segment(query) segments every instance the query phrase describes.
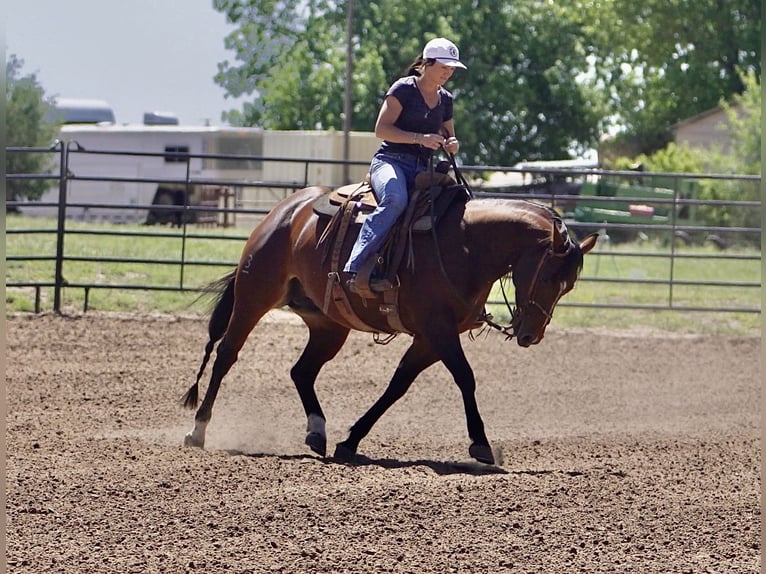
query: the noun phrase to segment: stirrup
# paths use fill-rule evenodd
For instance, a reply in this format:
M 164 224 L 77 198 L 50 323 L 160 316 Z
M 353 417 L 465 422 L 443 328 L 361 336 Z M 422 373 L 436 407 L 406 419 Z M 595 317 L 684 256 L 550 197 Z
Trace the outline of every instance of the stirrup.
M 386 278 L 370 278 L 370 289 L 375 292 L 384 292 L 390 290 L 394 288 L 394 284 L 390 280 Z
M 369 284 L 369 290 L 376 293 L 381 293 L 393 289 L 394 285 L 388 278 L 371 278 Z M 363 295 L 363 292 L 359 288 L 357 284 L 357 276 L 355 275 L 347 280 L 346 284 L 349 291 L 358 295 Z

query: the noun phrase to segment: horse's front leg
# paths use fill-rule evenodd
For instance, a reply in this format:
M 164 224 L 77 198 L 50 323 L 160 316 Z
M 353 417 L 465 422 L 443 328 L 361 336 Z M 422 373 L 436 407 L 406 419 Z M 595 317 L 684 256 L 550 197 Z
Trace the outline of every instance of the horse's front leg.
M 350 330 L 327 320 L 318 321 L 304 319 L 310 330 L 309 340 L 302 354 L 291 370 L 291 376 L 303 405 L 307 418 L 307 434 L 304 442 L 314 452 L 322 456 L 326 456 L 326 441 L 325 416 L 322 410 L 314 387 L 316 379 L 320 370 L 324 364 L 333 358 L 342 347 L 348 336 Z
M 465 356 L 458 334 L 453 337 L 442 335 L 434 340 L 433 344 L 442 361 L 452 375 L 455 382 L 460 390 L 463 400 L 468 432 L 471 443 L 468 454 L 477 461 L 488 464 L 494 464 L 495 460 L 489 442 L 485 433 L 484 424 L 478 409 L 475 393 L 476 384 L 474 374 Z
M 336 445 L 335 458 L 346 461 L 352 460 L 357 451 L 359 443 L 370 431 L 373 426 L 386 410 L 405 394 L 418 374 L 438 360 L 437 356 L 426 341 L 416 337 L 411 345 L 401 360 L 388 386 L 383 394 L 365 414 L 351 427 L 348 438 Z

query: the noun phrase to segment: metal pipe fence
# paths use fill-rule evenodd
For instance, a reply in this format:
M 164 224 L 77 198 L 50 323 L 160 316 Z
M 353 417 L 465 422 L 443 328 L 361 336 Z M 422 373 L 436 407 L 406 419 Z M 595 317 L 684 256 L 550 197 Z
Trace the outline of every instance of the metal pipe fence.
M 83 150 L 70 143 L 57 142 L 52 148 L 6 148 L 8 154 L 47 154 L 59 160 L 54 172 L 6 174 L 8 182 L 49 181 L 54 185 L 41 201 L 8 200 L 8 211 L 20 210 L 26 215 L 6 230 L 6 288 L 34 290 L 34 311 L 41 312 L 44 289 L 53 291 L 53 311 L 62 311 L 64 289 L 83 289 L 83 310 L 88 310 L 92 290 L 132 291 L 201 292 L 204 286 L 187 277 L 199 269 L 229 269 L 236 265 L 234 257 L 211 260 L 190 255 L 192 241 L 237 242 L 240 248 L 248 233 L 237 231 L 237 222 L 252 223 L 267 214 L 271 207 L 246 208 L 246 190 L 280 190 L 283 197 L 314 182 L 307 181 L 312 164 L 365 165 L 361 162 L 311 158 L 288 158 L 224 154 L 177 153 L 179 162 L 187 162 L 184 178 L 115 176 L 72 172 L 69 161 L 76 153 L 102 157 L 168 157 L 168 153 Z M 578 284 L 610 285 L 616 292 L 605 300 L 563 300 L 560 305 L 593 308 L 760 313 L 761 276 L 760 270 L 760 219 L 751 215 L 760 211 L 760 196 L 746 191 L 760 184 L 760 176 L 707 174 L 644 173 L 590 169 L 512 168 L 500 166 L 461 166 L 464 175 L 478 183 L 486 173 L 516 174 L 521 183 L 493 188 L 474 184 L 475 197 L 507 197 L 544 201 L 562 213 L 568 226 L 579 236 L 597 230 L 601 235 L 593 265 L 585 270 Z M 72 192 L 82 183 L 131 184 L 148 186 L 177 185 L 188 191 L 203 185 L 229 190 L 225 200 L 218 196 L 214 204 L 194 204 L 188 192 L 182 205 L 159 205 L 149 202 L 83 201 Z M 189 165 L 193 158 L 256 162 L 278 162 L 295 165 L 303 176 L 292 181 L 233 180 L 192 174 Z M 163 258 L 139 253 L 80 253 L 68 245 L 83 238 L 98 242 L 114 236 L 130 242 L 180 242 L 178 253 Z M 70 215 L 95 210 L 118 214 L 127 210 L 177 215 L 178 227 L 144 226 L 137 229 L 119 225 L 75 223 Z M 147 265 L 177 271 L 160 282 L 118 281 L 76 272 L 79 265 L 107 264 Z M 55 248 L 51 254 L 18 250 L 14 245 L 29 237 L 54 237 Z M 723 265 L 748 268 L 744 276 L 734 271 L 730 277 L 707 276 L 706 267 Z M 33 216 L 38 209 L 55 210 L 55 227 L 41 227 Z M 52 272 L 43 266 L 37 275 L 16 271 L 44 263 L 53 264 Z M 620 295 L 635 290 L 648 292 L 637 300 Z M 592 189 L 606 189 L 606 194 L 584 193 L 589 182 Z M 704 193 L 719 185 L 730 194 Z M 620 270 L 620 262 L 639 261 L 626 270 Z M 206 224 L 220 227 L 204 229 L 198 219 L 205 214 Z M 642 269 L 651 267 L 654 260 L 662 271 Z M 612 274 L 604 275 L 604 267 L 611 264 Z M 696 293 L 694 305 L 685 291 Z M 490 305 L 503 303 L 491 298 Z

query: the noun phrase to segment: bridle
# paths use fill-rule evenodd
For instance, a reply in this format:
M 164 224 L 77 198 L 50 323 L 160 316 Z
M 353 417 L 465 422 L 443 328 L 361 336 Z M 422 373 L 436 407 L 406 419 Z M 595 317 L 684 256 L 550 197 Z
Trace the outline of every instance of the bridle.
M 540 272 L 550 258 L 565 258 L 571 251 L 575 245 L 568 233 L 565 223 L 560 217 L 554 216 L 554 222 L 564 239 L 564 248 L 558 251 L 554 250 L 552 241 L 539 260 L 531 281 L 528 295 L 525 303 L 514 307 L 508 299 L 502 278 L 500 284 L 505 304 L 510 314 L 511 322 L 508 326 L 503 326 L 493 321 L 492 316 L 485 308 L 478 319 L 486 325 L 503 333 L 508 341 L 514 337 L 516 329 L 528 307 L 534 307 L 546 318 L 545 327 L 550 323 L 555 306 L 563 295 L 563 290 L 559 287 L 559 292 L 547 310 L 536 300 L 535 295 L 539 281 Z M 469 200 L 473 197 L 473 193 L 458 167 L 454 155 L 450 153 L 442 146 L 443 151 L 447 154 L 459 185 L 463 186 Z M 438 260 L 443 275 L 456 297 L 466 306 L 468 305 L 449 280 L 449 278 L 443 265 L 434 227 L 431 227 Z M 434 171 L 433 156 L 431 156 L 430 169 L 432 176 Z M 445 131 L 444 136 L 449 137 L 449 133 Z M 433 199 L 431 203 L 433 219 Z
M 571 251 L 575 245 L 568 233 L 562 221 L 556 220 L 565 236 L 564 248 L 558 251 L 554 250 L 552 243 L 547 247 L 538 262 L 531 279 L 526 300 L 515 307 L 510 303 L 505 290 L 505 285 L 501 279 L 501 290 L 506 306 L 510 313 L 511 322 L 508 326 L 503 326 L 492 321 L 492 316 L 485 310 L 482 319 L 487 325 L 505 334 L 507 339 L 512 339 L 516 334 L 516 330 L 522 318 L 530 307 L 535 308 L 546 318 L 546 327 L 551 321 L 554 308 L 564 293 L 560 286 L 559 292 L 547 309 L 537 301 L 536 294 L 540 279 L 540 273 L 550 259 L 564 259 Z
M 554 251 L 552 245 L 547 248 L 538 262 L 530 284 L 530 288 L 526 300 L 525 305 L 520 305 L 515 314 L 512 310 L 512 318 L 519 317 L 523 314 L 526 308 L 530 306 L 536 308 L 546 319 L 546 327 L 552 318 L 553 310 L 561 297 L 564 295 L 563 290 L 559 286 L 559 292 L 547 310 L 537 301 L 535 296 L 539 282 L 540 273 L 543 268 L 549 259 L 558 258 L 565 258 L 570 252 L 574 246 L 573 242 L 567 236 L 567 241 L 565 245 L 565 249 L 561 251 Z

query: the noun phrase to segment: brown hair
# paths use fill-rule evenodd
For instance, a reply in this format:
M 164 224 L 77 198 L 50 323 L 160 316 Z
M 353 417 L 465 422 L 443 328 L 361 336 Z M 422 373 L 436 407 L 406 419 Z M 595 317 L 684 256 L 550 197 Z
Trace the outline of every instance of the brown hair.
M 433 58 L 424 59 L 421 53 L 407 68 L 404 75 L 407 76 L 421 76 L 423 68 L 434 64 L 436 60 Z

